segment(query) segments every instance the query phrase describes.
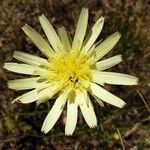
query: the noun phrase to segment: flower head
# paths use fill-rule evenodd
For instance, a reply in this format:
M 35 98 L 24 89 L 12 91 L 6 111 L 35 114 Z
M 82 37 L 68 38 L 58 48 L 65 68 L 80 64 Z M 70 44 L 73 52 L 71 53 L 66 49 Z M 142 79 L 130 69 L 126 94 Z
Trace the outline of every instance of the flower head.
M 103 107 L 103 101 L 117 107 L 121 108 L 125 105 L 124 101 L 102 88 L 103 84 L 128 85 L 137 85 L 138 78 L 125 74 L 103 71 L 123 61 L 120 54 L 113 57 L 100 61 L 100 59 L 110 51 L 121 37 L 119 32 L 114 33 L 105 40 L 99 44 L 94 44 L 102 29 L 104 22 L 104 18 L 102 17 L 97 20 L 92 29 L 90 36 L 86 38 L 85 37 L 88 21 L 88 9 L 83 8 L 80 15 L 73 40 L 69 37 L 65 28 L 59 28 L 57 33 L 44 15 L 41 15 L 39 18 L 41 25 L 48 39 L 49 43 L 46 42 L 34 29 L 27 25 L 24 25 L 22 29 L 30 39 L 48 59 L 41 58 L 37 56 L 29 54 L 23 52 L 15 51 L 13 57 L 24 63 L 5 63 L 4 68 L 10 71 L 32 76 L 24 79 L 9 80 L 8 83 L 9 88 L 17 90 L 32 90 L 16 98 L 13 102 L 16 101 L 23 103 L 30 103 L 36 101 L 37 104 L 43 103 L 57 95 L 56 101 L 47 116 L 42 126 L 42 130 L 45 134 L 52 128 L 60 116 L 66 103 L 67 103 L 67 113 L 65 129 L 65 134 L 70 135 L 74 132 L 77 121 L 78 107 L 80 107 L 83 116 L 89 127 L 93 127 L 97 126 L 97 120 L 90 97 L 92 97 Z

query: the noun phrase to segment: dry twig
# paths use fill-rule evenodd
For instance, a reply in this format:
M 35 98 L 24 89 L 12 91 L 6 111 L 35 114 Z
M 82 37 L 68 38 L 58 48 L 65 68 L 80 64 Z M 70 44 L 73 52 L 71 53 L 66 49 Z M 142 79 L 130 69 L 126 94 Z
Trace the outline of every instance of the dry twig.
M 119 129 L 117 127 L 117 131 L 121 142 L 122 148 L 124 150 L 125 150 L 125 149 L 121 135 Z
M 143 101 L 148 111 L 150 112 L 150 109 L 146 101 L 143 96 L 139 90 L 137 90 L 137 92 Z

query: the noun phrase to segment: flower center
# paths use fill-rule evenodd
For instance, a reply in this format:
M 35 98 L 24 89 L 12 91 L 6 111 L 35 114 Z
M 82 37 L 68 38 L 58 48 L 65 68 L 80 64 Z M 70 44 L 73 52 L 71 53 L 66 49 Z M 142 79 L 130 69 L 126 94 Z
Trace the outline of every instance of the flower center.
M 87 82 L 91 80 L 91 74 L 90 70 L 91 64 L 88 60 L 89 60 L 88 56 L 81 54 L 78 52 L 71 52 L 67 54 L 66 53 L 60 54 L 58 56 L 58 54 L 50 60 L 50 64 L 48 68 L 48 70 L 49 70 L 54 73 L 53 77 L 49 77 L 49 79 L 61 82 L 63 82 L 63 87 L 68 87 L 77 89 L 81 89 L 84 87 L 88 88 Z

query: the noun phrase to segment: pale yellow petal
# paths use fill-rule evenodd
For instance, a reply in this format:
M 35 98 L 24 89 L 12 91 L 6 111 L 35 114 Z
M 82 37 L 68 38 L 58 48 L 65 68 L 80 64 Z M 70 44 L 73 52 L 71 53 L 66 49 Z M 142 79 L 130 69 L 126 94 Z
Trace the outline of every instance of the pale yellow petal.
M 32 28 L 28 25 L 24 25 L 22 28 L 25 33 L 31 40 L 39 49 L 45 56 L 49 58 L 52 57 L 52 56 L 54 52 L 51 48 L 49 44 L 43 39 L 41 35 L 40 35 Z
M 92 128 L 97 126 L 97 121 L 93 106 L 90 99 L 89 100 L 89 96 L 85 97 L 84 94 L 80 93 L 83 95 L 81 100 L 80 96 L 78 97 L 77 95 L 78 99 L 76 100 L 81 101 L 83 102 L 78 104 L 80 104 L 80 106 L 81 110 L 84 118 L 86 122 L 89 126 L 90 127 Z M 87 102 L 86 97 L 88 99 L 89 103 L 87 106 L 86 100 Z
M 10 80 L 8 82 L 8 86 L 10 89 L 21 90 L 32 89 L 38 87 L 36 86 L 40 86 L 38 85 L 42 83 L 37 83 L 37 81 L 41 78 L 39 77 L 35 77 L 33 78 L 20 79 Z
M 92 33 L 88 41 L 85 46 L 84 46 L 82 50 L 83 50 L 84 53 L 86 53 L 91 47 L 94 43 L 98 37 L 103 27 L 104 21 L 104 17 L 101 17 L 101 19 L 100 17 L 94 25 L 92 29 Z
M 76 29 L 72 45 L 72 50 L 80 50 L 81 47 L 86 33 L 88 20 L 88 10 L 89 9 L 83 8 L 80 14 Z
M 63 45 L 65 51 L 68 52 L 71 50 L 71 46 L 70 42 L 66 29 L 63 27 L 58 29 L 58 33 Z
M 114 56 L 110 58 L 100 61 L 99 61 L 94 65 L 96 65 L 96 69 L 99 71 L 105 70 L 110 68 L 118 64 L 122 61 L 121 55 L 118 55 Z
M 83 105 L 85 102 L 87 106 L 89 105 L 89 101 L 88 94 L 86 90 L 87 89 L 83 89 L 80 91 L 81 90 L 76 90 L 76 100 L 78 104 L 79 105 Z
M 56 100 L 52 108 L 46 117 L 42 126 L 42 127 L 41 131 L 45 133 L 49 132 L 51 129 L 53 127 L 60 116 L 62 112 L 66 102 L 67 95 L 68 94 L 64 93 L 60 95 Z
M 4 68 L 10 71 L 17 73 L 31 75 L 38 75 L 38 74 L 34 72 L 37 68 L 37 67 L 25 64 L 13 63 L 5 63 L 4 66 Z
M 39 100 L 38 98 L 37 105 L 38 105 L 45 102 L 50 99 L 60 90 L 59 88 L 59 84 L 59 83 L 52 86 L 50 86 L 42 90 L 38 93 L 39 95 Z
M 110 36 L 96 47 L 94 51 L 95 51 L 95 62 L 99 60 L 100 59 L 105 55 L 113 48 L 120 38 L 121 36 L 119 32 L 116 32 Z
M 75 129 L 77 122 L 77 116 L 78 112 L 77 108 L 78 106 L 77 105 L 77 101 L 76 100 L 72 102 L 69 100 L 68 99 L 67 106 L 67 115 L 65 129 L 65 135 L 72 135 Z
M 48 61 L 47 60 L 37 56 L 30 54 L 18 51 L 15 51 L 13 55 L 14 58 L 18 60 L 28 64 L 31 65 L 38 66 L 43 65 L 47 65 L 48 63 Z
M 101 72 L 94 70 L 93 69 L 92 74 L 93 82 L 100 83 L 114 84 L 117 85 L 136 85 L 138 81 L 138 78 L 130 75 L 120 73 L 110 72 Z
M 42 27 L 50 43 L 54 50 L 54 51 L 59 52 L 63 51 L 63 46 L 56 32 L 48 20 L 44 15 L 44 14 L 40 16 L 39 19 Z
M 92 94 L 96 96 L 106 102 L 117 107 L 122 108 L 124 105 L 125 107 L 125 102 L 116 96 L 112 94 L 106 90 L 102 88 L 98 85 L 94 83 L 91 83 L 90 87 Z
M 4 68 L 10 71 L 17 73 L 31 75 L 35 75 L 46 76 L 51 75 L 51 71 L 47 70 L 46 69 L 35 66 L 33 66 L 26 64 L 12 63 L 5 63 L 4 66 Z
M 104 104 L 101 99 L 91 93 L 90 93 L 98 103 L 101 107 L 104 107 Z
M 13 102 L 12 103 L 17 101 L 18 102 L 26 104 L 26 103 L 30 103 L 35 101 L 39 98 L 38 95 L 36 88 L 35 90 L 33 90 L 22 95 L 13 100 Z

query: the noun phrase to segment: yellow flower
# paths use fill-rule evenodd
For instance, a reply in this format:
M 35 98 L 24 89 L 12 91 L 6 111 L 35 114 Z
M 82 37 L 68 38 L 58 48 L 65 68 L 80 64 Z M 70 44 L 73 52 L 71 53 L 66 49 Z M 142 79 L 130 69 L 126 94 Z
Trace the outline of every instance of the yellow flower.
M 18 60 L 23 62 L 22 64 L 18 63 L 5 63 L 4 68 L 10 71 L 27 75 L 33 75 L 29 78 L 12 80 L 8 81 L 9 88 L 17 90 L 25 90 L 30 89 L 32 90 L 18 97 L 14 100 L 23 103 L 30 103 L 35 101 L 39 104 L 53 98 L 54 94 L 58 97 L 43 123 L 42 130 L 45 133 L 49 132 L 60 116 L 66 103 L 67 103 L 67 112 L 65 130 L 65 135 L 72 135 L 75 129 L 77 121 L 78 107 L 80 107 L 83 116 L 89 127 L 93 127 L 97 126 L 97 121 L 90 97 L 93 97 L 103 107 L 103 101 L 117 107 L 121 108 L 125 105 L 124 101 L 102 88 L 103 84 L 126 85 L 137 85 L 138 78 L 125 74 L 103 71 L 123 61 L 120 54 L 113 57 L 100 61 L 100 59 L 110 51 L 118 41 L 120 38 L 120 33 L 116 32 L 99 44 L 95 45 L 94 44 L 102 29 L 104 22 L 104 18 L 100 17 L 93 26 L 91 34 L 84 40 L 87 28 L 88 20 L 88 9 L 83 8 L 80 15 L 73 40 L 68 35 L 65 28 L 59 28 L 57 33 L 44 15 L 41 15 L 39 18 L 41 25 L 47 37 L 50 44 L 47 43 L 34 29 L 27 25 L 24 25 L 22 29 L 30 39 L 48 59 L 41 58 L 37 56 L 29 54 L 23 52 L 15 51 L 13 57 Z

